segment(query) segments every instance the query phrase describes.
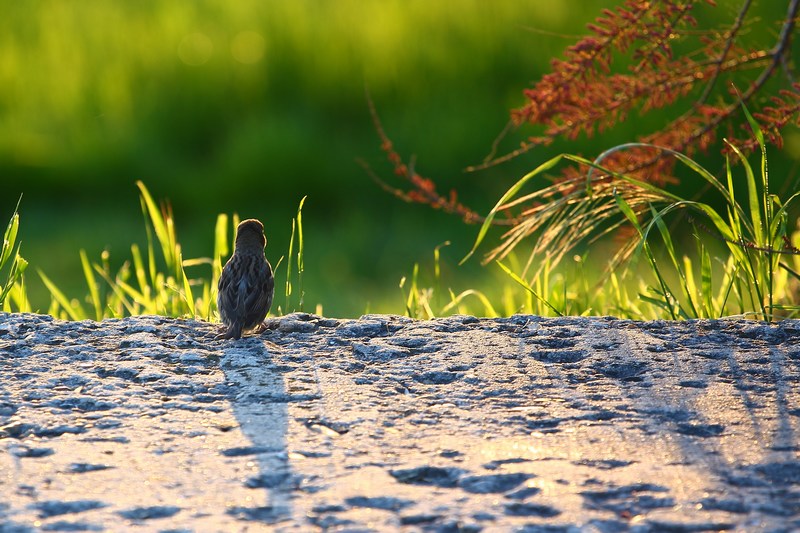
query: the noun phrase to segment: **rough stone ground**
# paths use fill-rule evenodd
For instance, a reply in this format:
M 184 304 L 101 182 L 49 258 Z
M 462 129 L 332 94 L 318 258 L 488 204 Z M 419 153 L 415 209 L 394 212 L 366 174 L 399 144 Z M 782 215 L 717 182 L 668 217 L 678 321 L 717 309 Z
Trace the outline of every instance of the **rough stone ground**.
M 273 330 L 236 341 L 214 341 L 215 325 L 156 317 L 69 323 L 38 315 L 0 314 L 0 531 L 310 531 L 321 530 L 368 531 L 788 531 L 800 529 L 800 465 L 797 434 L 800 415 L 800 321 L 766 325 L 750 321 L 635 322 L 601 318 L 545 319 L 529 315 L 496 320 L 456 317 L 427 321 L 376 315 L 343 321 L 295 313 L 272 323 Z

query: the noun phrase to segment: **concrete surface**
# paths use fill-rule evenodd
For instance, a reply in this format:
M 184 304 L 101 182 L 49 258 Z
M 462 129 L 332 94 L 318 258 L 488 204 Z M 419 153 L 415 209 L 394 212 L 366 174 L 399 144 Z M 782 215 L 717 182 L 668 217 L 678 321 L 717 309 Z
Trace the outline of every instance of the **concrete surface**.
M 800 321 L 766 325 L 751 321 L 634 322 L 604 318 L 545 319 L 529 315 L 496 320 L 457 316 L 427 322 L 374 314 L 351 321 L 296 314 L 271 321 L 272 330 L 236 341 L 214 341 L 218 325 L 157 317 L 70 323 L 39 315 L 0 313 L 0 532 L 15 531 L 688 531 L 788 531 L 800 529 L 800 465 L 797 434 L 800 415 Z

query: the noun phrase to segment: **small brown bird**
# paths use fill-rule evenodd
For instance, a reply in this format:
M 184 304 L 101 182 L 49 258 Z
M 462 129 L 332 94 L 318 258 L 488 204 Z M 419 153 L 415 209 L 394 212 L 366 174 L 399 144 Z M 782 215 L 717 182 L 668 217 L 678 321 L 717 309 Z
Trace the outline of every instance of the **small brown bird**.
M 223 268 L 218 284 L 217 304 L 220 318 L 226 329 L 220 337 L 226 339 L 239 339 L 244 331 L 254 329 L 263 322 L 271 306 L 274 290 L 274 279 L 271 266 L 264 254 L 266 243 L 263 225 L 259 220 L 249 219 L 241 222 L 237 228 L 234 253 Z

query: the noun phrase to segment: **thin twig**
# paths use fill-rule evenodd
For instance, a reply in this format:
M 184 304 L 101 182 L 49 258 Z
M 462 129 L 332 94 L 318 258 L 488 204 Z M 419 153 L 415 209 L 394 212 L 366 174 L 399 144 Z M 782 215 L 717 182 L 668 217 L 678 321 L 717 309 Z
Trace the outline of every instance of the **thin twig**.
M 789 42 L 796 23 L 797 12 L 800 7 L 800 0 L 792 0 L 787 11 L 787 15 L 776 45 L 768 55 L 773 59 L 759 76 L 740 97 L 738 101 L 728 106 L 723 113 L 709 121 L 705 126 L 694 133 L 677 147 L 677 151 L 683 151 L 690 144 L 718 126 L 743 104 L 747 103 L 763 86 L 774 73 L 776 69 L 782 62 L 783 56 L 788 49 Z
M 391 186 L 379 177 L 363 159 L 355 160 L 375 182 L 385 191 L 402 200 L 411 203 L 422 203 L 442 210 L 447 213 L 460 216 L 465 222 L 481 224 L 487 219 L 470 208 L 458 202 L 453 198 L 447 199 L 438 194 L 435 189 L 421 186 L 426 180 L 417 174 L 414 169 L 415 161 L 413 156 L 409 165 L 403 164 L 400 155 L 392 148 L 392 144 L 385 132 L 372 99 L 366 89 L 366 98 L 373 122 L 374 127 L 382 143 L 381 147 L 387 154 L 391 163 L 395 166 L 395 173 L 409 182 L 413 188 L 410 192 Z M 519 223 L 519 219 L 510 217 L 493 219 L 493 225 L 504 226 L 513 226 Z
M 716 61 L 717 67 L 711 78 L 705 88 L 704 91 L 695 104 L 695 108 L 704 103 L 708 98 L 718 78 L 722 71 L 722 66 L 736 39 L 736 37 L 744 21 L 744 19 L 752 4 L 752 0 L 746 0 L 743 5 L 733 25 L 727 33 L 725 46 L 722 52 L 718 57 Z

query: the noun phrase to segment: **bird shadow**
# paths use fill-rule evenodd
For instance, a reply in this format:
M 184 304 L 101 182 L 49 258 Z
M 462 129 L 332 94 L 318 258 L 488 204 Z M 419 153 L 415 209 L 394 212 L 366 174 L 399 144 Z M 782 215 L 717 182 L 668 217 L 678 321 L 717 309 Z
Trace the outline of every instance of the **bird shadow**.
M 232 452 L 252 456 L 257 464 L 259 473 L 244 480 L 245 486 L 252 489 L 266 489 L 267 495 L 264 505 L 245 507 L 232 507 L 227 512 L 241 520 L 272 524 L 292 519 L 291 493 L 296 487 L 298 478 L 293 472 L 288 459 L 287 444 L 288 419 L 287 390 L 276 356 L 279 347 L 259 336 L 246 336 L 238 340 L 222 341 L 220 365 L 230 389 L 230 400 L 235 418 L 251 445 Z

